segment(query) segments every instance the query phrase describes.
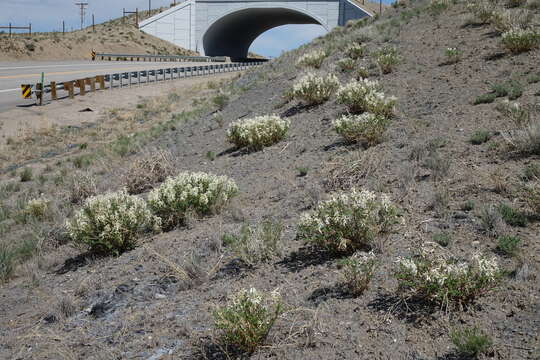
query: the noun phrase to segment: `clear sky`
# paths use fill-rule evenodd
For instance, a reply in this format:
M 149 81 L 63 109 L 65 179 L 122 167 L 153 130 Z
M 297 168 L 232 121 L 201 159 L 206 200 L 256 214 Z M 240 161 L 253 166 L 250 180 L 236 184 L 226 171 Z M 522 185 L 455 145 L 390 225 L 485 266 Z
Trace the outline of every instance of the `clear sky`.
M 89 3 L 86 16 L 86 26 L 91 22 L 91 15 L 95 14 L 96 24 L 122 15 L 122 9 L 130 10 L 139 9 L 148 9 L 149 0 L 0 0 L 0 26 L 7 26 L 10 22 L 15 26 L 26 26 L 31 22 L 34 31 L 42 31 L 61 30 L 62 19 L 66 22 L 67 29 L 77 29 L 80 25 L 79 8 L 74 4 L 78 2 L 85 2 Z M 268 31 L 255 40 L 250 50 L 265 56 L 278 56 L 281 52 L 295 48 L 325 33 L 323 26 L 313 25 L 286 25 Z M 150 0 L 153 8 L 170 5 L 174 0 Z M 390 0 L 383 0 L 387 4 Z

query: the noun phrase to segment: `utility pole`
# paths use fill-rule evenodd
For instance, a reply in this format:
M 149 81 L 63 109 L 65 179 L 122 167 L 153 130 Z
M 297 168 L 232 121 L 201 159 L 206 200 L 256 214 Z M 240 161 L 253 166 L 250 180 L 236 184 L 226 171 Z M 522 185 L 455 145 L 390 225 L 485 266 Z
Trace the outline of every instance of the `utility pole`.
M 151 13 L 151 0 L 149 0 L 149 16 Z
M 80 11 L 81 25 L 81 30 L 83 29 L 85 13 L 85 7 L 88 6 L 88 3 L 84 3 L 82 2 L 80 3 L 75 3 L 75 5 L 80 7 Z

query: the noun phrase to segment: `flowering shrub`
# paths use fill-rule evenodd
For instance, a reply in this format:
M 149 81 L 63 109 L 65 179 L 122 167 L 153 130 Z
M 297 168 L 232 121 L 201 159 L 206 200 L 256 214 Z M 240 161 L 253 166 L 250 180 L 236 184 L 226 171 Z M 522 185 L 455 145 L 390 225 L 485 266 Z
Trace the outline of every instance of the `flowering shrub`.
M 385 194 L 379 195 L 367 190 L 358 191 L 354 189 L 350 192 L 335 193 L 330 200 L 321 202 L 313 212 L 303 214 L 298 227 L 298 237 L 319 246 L 335 252 L 348 252 L 372 247 L 377 236 L 388 231 L 398 220 L 398 211 Z
M 418 255 L 411 258 L 399 258 L 397 262 L 399 267 L 395 274 L 398 281 L 400 290 L 407 296 L 414 296 L 427 301 L 443 304 L 447 304 L 451 302 L 462 304 L 470 302 L 494 287 L 502 274 L 495 259 L 475 254 L 470 262 L 458 262 L 445 256 L 433 243 L 429 243 L 421 248 Z
M 505 116 L 512 121 L 515 125 L 520 126 L 527 124 L 530 120 L 530 114 L 528 109 L 517 102 L 511 102 L 505 98 L 501 103 L 497 104 L 496 108 L 501 114 Z
M 354 80 L 339 88 L 337 95 L 337 99 L 338 103 L 345 104 L 351 113 L 355 113 L 370 112 L 374 114 L 389 117 L 393 116 L 396 98 L 392 97 L 386 97 L 380 89 L 379 83 L 375 80 L 362 79 L 360 80 Z
M 533 18 L 533 13 L 526 9 L 513 9 L 511 10 L 507 10 L 495 11 L 492 15 L 491 21 L 494 27 L 499 33 L 503 33 L 509 31 L 513 29 L 520 29 L 525 30 L 529 27 L 531 22 Z
M 390 47 L 385 47 L 380 50 L 374 54 L 375 56 L 375 60 L 380 69 L 383 74 L 387 74 L 392 72 L 397 64 L 400 64 L 401 58 L 398 53 L 397 49 Z
M 320 68 L 324 60 L 327 56 L 326 52 L 322 50 L 317 50 L 310 52 L 303 55 L 297 60 L 296 65 L 300 67 L 307 67 Z
M 531 50 L 535 48 L 539 45 L 540 41 L 540 34 L 535 31 L 531 29 L 527 30 L 519 29 L 512 29 L 502 34 L 502 43 L 504 47 L 513 53 L 518 53 L 525 52 Z
M 455 48 L 448 48 L 445 50 L 445 54 L 447 59 L 447 63 L 449 64 L 453 64 L 458 63 L 461 59 L 461 52 L 459 49 Z
M 164 228 L 168 229 L 181 224 L 185 222 L 186 216 L 189 212 L 193 212 L 199 215 L 204 215 L 214 213 L 220 210 L 231 198 L 237 194 L 238 189 L 234 181 L 224 176 L 217 176 L 201 172 L 184 172 L 175 177 L 169 177 L 160 186 L 149 193 L 148 199 L 148 203 L 153 212 L 162 219 L 162 224 Z
M 345 58 L 337 61 L 337 67 L 342 71 L 348 72 L 353 70 L 354 69 L 356 65 L 356 61 L 353 59 L 349 58 Z
M 345 115 L 333 121 L 333 125 L 336 132 L 343 137 L 346 141 L 354 143 L 363 140 L 369 145 L 373 145 L 381 141 L 382 136 L 388 125 L 389 121 L 386 117 L 366 112 L 360 115 Z
M 227 132 L 228 141 L 240 148 L 245 147 L 256 150 L 260 149 L 278 142 L 285 137 L 289 128 L 290 122 L 275 115 L 270 115 L 268 116 L 259 116 L 251 119 L 239 120 L 236 121 L 231 124 Z
M 24 215 L 27 217 L 31 217 L 42 220 L 46 217 L 49 206 L 49 200 L 42 198 L 38 198 L 29 200 L 24 210 Z
M 292 94 L 294 98 L 302 100 L 308 105 L 314 105 L 321 104 L 328 100 L 330 97 L 336 90 L 339 86 L 339 82 L 336 76 L 332 74 L 330 74 L 325 77 L 319 76 L 312 73 L 309 73 L 294 84 Z
M 237 347 L 243 351 L 249 354 L 253 353 L 259 345 L 264 342 L 278 317 L 283 313 L 284 309 L 283 303 L 279 294 L 275 291 L 269 294 L 262 293 L 253 288 L 249 290 L 243 289 L 233 296 L 230 302 L 227 306 L 216 309 L 213 313 L 215 327 L 222 331 L 222 337 L 224 342 Z
M 369 71 L 366 67 L 362 66 L 358 66 L 356 70 L 356 78 L 359 79 L 365 79 L 369 77 Z
M 341 273 L 345 281 L 345 285 L 353 296 L 360 296 L 368 287 L 373 276 L 378 263 L 375 254 L 372 252 L 367 253 L 356 252 L 354 255 L 339 262 L 339 264 L 342 268 Z
M 479 0 L 477 1 L 472 1 L 467 4 L 467 9 L 473 13 L 478 21 L 483 24 L 489 23 L 491 21 L 495 8 L 491 0 Z
M 345 52 L 345 53 L 349 58 L 354 59 L 358 59 L 366 55 L 366 47 L 358 43 L 355 42 L 346 47 Z
M 124 190 L 117 192 L 97 196 L 86 199 L 81 209 L 66 224 L 67 232 L 74 241 L 89 246 L 91 252 L 117 255 L 124 251 L 134 248 L 138 237 L 141 233 L 159 229 L 160 219 L 154 216 L 148 208 L 144 200 L 128 194 Z

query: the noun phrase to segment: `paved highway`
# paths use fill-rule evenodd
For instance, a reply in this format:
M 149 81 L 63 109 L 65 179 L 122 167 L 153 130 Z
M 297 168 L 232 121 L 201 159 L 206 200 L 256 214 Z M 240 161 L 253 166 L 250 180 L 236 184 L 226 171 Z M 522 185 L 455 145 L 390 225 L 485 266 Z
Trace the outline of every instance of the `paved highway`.
M 0 112 L 17 107 L 29 106 L 35 103 L 35 99 L 22 100 L 20 84 L 34 84 L 41 81 L 41 72 L 45 72 L 45 84 L 55 81 L 59 83 L 65 81 L 112 73 L 173 67 L 204 65 L 209 65 L 209 63 L 156 62 L 104 62 L 98 61 L 94 62 L 90 61 L 56 61 L 52 62 L 0 62 Z

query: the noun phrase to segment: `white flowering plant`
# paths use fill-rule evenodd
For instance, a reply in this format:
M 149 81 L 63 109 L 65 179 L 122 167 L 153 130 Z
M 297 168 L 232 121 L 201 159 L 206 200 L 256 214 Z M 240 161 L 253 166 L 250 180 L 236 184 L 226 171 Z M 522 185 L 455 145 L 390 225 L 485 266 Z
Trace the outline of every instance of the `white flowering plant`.
M 361 58 L 366 55 L 367 51 L 365 46 L 360 44 L 356 42 L 354 42 L 346 47 L 344 52 L 349 58 L 353 59 L 357 59 Z
M 311 52 L 307 53 L 303 55 L 297 60 L 296 65 L 299 67 L 312 67 L 317 69 L 320 68 L 324 60 L 328 55 L 324 50 L 315 50 Z
M 344 72 L 348 72 L 354 70 L 355 66 L 356 66 L 356 62 L 354 59 L 350 58 L 344 58 L 337 61 L 336 64 L 339 69 Z
M 512 53 L 520 53 L 524 52 L 529 51 L 537 47 L 540 43 L 540 33 L 539 33 L 532 29 L 512 29 L 502 34 L 502 43 L 504 47 Z
M 117 255 L 136 246 L 138 237 L 142 234 L 152 231 L 159 231 L 160 219 L 152 214 L 144 200 L 132 195 L 128 195 L 125 190 L 117 192 L 100 195 L 86 199 L 82 207 L 71 219 L 66 222 L 66 228 L 69 235 L 74 242 L 88 246 L 91 252 L 103 254 Z
M 340 87 L 337 93 L 337 102 L 346 105 L 350 113 L 358 113 L 369 112 L 378 115 L 388 117 L 392 117 L 394 114 L 395 105 L 397 100 L 395 97 L 388 97 L 382 92 L 378 80 L 361 79 L 359 80 L 353 80 L 346 84 Z
M 234 346 L 248 354 L 253 353 L 257 347 L 263 344 L 275 322 L 284 311 L 284 306 L 280 294 L 276 291 L 269 293 L 261 292 L 253 288 L 249 289 L 243 289 L 233 296 L 227 306 L 216 308 L 213 313 L 214 323 L 215 327 L 222 332 L 222 339 L 225 344 Z
M 387 127 L 391 120 L 383 116 L 365 112 L 359 115 L 352 114 L 348 115 L 344 115 L 333 121 L 332 125 L 333 125 L 336 132 L 344 138 L 347 142 L 354 143 L 361 141 L 365 142 L 370 146 L 380 142 Z
M 502 273 L 494 257 L 490 258 L 476 253 L 469 262 L 455 260 L 446 256 L 435 243 L 427 243 L 422 246 L 418 254 L 409 258 L 397 258 L 398 268 L 395 272 L 395 276 L 399 283 L 400 293 L 408 297 L 415 297 L 426 301 L 444 305 L 453 304 L 466 305 L 495 287 L 501 278 Z
M 340 253 L 348 253 L 374 247 L 378 237 L 390 231 L 393 225 L 398 223 L 399 217 L 398 210 L 392 203 L 387 195 L 383 194 L 379 195 L 370 191 L 353 189 L 349 192 L 340 192 L 333 194 L 331 198 L 318 204 L 314 211 L 302 215 L 298 225 L 297 234 L 298 238 L 333 252 Z
M 335 75 L 329 74 L 325 77 L 317 75 L 313 73 L 309 73 L 294 84 L 292 91 L 292 97 L 302 101 L 307 105 L 317 105 L 326 102 L 337 89 L 339 86 L 339 81 Z
M 372 252 L 367 253 L 357 252 L 350 257 L 341 260 L 338 264 L 341 268 L 341 274 L 344 280 L 344 284 L 353 296 L 359 296 L 368 288 L 369 284 L 373 277 L 378 264 L 377 256 Z
M 237 194 L 238 189 L 234 181 L 225 176 L 218 176 L 201 172 L 182 172 L 178 176 L 167 178 L 161 185 L 150 192 L 147 200 L 150 208 L 155 215 L 159 216 L 162 220 L 162 227 L 166 230 L 185 223 L 186 217 L 190 212 L 201 216 L 216 213 L 233 197 Z
M 534 13 L 527 9 L 502 9 L 498 11 L 494 11 L 492 15 L 491 21 L 494 27 L 499 33 L 503 33 L 509 31 L 513 29 L 520 29 L 525 30 L 529 28 L 530 24 L 534 17 Z
M 447 59 L 447 63 L 449 64 L 453 64 L 458 63 L 461 59 L 462 53 L 458 48 L 452 47 L 450 47 L 445 50 L 445 55 Z
M 229 126 L 227 133 L 228 141 L 239 148 L 247 148 L 253 150 L 259 150 L 278 142 L 283 139 L 286 135 L 290 125 L 289 121 L 276 115 L 268 115 L 264 116 L 260 116 L 249 119 L 241 119 L 234 122 Z
M 402 59 L 398 52 L 397 48 L 389 47 L 384 47 L 378 51 L 374 53 L 375 61 L 383 74 L 387 74 L 393 72 L 394 68 L 400 63 Z
M 50 201 L 47 199 L 41 197 L 29 200 L 24 209 L 24 217 L 30 217 L 41 220 L 45 219 L 47 217 L 47 213 L 49 209 Z

